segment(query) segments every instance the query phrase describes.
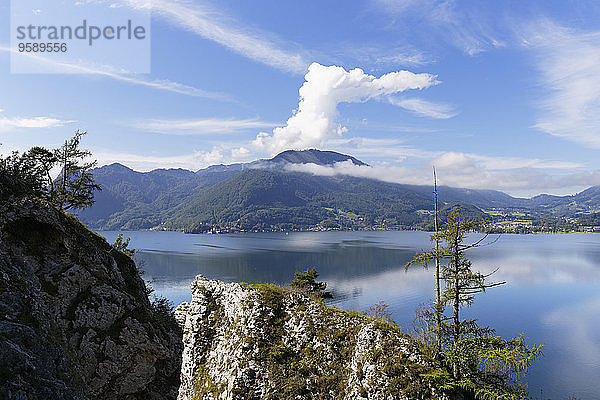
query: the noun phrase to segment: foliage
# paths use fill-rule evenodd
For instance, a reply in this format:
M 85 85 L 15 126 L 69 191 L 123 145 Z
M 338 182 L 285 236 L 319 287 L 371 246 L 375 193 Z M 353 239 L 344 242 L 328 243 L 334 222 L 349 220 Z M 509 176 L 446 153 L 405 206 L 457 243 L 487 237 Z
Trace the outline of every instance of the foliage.
M 331 293 L 326 291 L 327 284 L 324 282 L 316 282 L 316 278 L 320 275 L 316 272 L 316 267 L 302 272 L 295 272 L 291 285 L 292 289 L 297 290 L 316 298 L 324 299 L 333 297 Z
M 50 172 L 56 160 L 52 151 L 46 149 L 41 147 L 34 147 L 22 154 L 14 152 L 6 157 L 0 157 L 0 183 L 11 193 L 18 196 L 30 196 L 42 198 L 49 200 L 52 198 L 53 190 L 53 185 Z
M 27 195 L 38 197 L 42 197 L 44 193 L 44 186 L 43 182 L 38 175 L 34 173 L 35 167 L 31 161 L 18 154 L 18 152 L 14 152 L 5 157 L 0 157 L 0 188 L 2 197 L 8 197 L 12 195 L 20 196 Z
M 166 331 L 175 332 L 180 334 L 182 333 L 181 328 L 177 322 L 175 318 L 174 307 L 173 303 L 166 298 L 162 296 L 155 296 L 151 302 L 151 308 L 154 321 L 161 326 L 168 330 Z
M 392 316 L 392 312 L 388 310 L 389 305 L 384 302 L 385 301 L 381 301 L 371 306 L 366 310 L 365 310 L 363 314 L 368 317 L 378 319 L 384 322 L 394 323 Z
M 124 239 L 122 233 L 119 233 L 112 246 L 115 250 L 123 252 L 125 254 L 130 257 L 134 257 L 135 253 L 135 249 L 129 249 L 128 247 L 130 240 L 130 238 L 128 237 Z
M 542 346 L 527 347 L 524 335 L 508 340 L 494 335 L 494 331 L 487 327 L 479 327 L 475 321 L 463 321 L 460 338 L 456 341 L 450 341 L 447 345 L 443 360 L 450 375 L 458 365 L 459 377 L 453 376 L 448 381 L 451 385 L 473 393 L 477 399 L 511 399 L 518 400 L 527 398 L 525 376 L 529 371 L 533 361 L 542 355 Z
M 0 157 L 0 184 L 8 190 L 3 196 L 9 193 L 18 196 L 27 196 L 43 198 L 62 210 L 81 209 L 91 206 L 94 201 L 94 190 L 100 190 L 100 186 L 96 184 L 90 170 L 96 165 L 96 161 L 86 162 L 85 160 L 91 156 L 90 152 L 79 148 L 81 137 L 87 133 L 77 130 L 73 138 L 68 140 L 58 149 L 50 150 L 37 146 L 20 155 L 16 151 L 6 157 Z M 56 180 L 52 179 L 51 170 L 56 166 L 61 167 L 61 173 Z
M 473 271 L 471 262 L 465 255 L 466 250 L 491 244 L 495 241 L 485 242 L 487 235 L 470 244 L 464 244 L 468 232 L 480 228 L 484 221 L 467 219 L 461 219 L 459 210 L 454 210 L 448 215 L 446 228 L 438 233 L 432 235 L 432 240 L 440 240 L 444 245 L 437 250 L 419 253 L 409 264 L 420 263 L 426 268 L 431 260 L 440 260 L 440 276 L 445 285 L 442 292 L 441 301 L 442 310 L 449 305 L 452 310 L 451 316 L 446 318 L 439 325 L 435 320 L 435 306 L 418 310 L 417 327 L 423 348 L 428 348 L 435 359 L 441 360 L 442 368 L 426 374 L 427 378 L 441 390 L 460 390 L 469 392 L 479 399 L 519 399 L 526 398 L 526 386 L 523 380 L 524 375 L 529 371 L 532 361 L 541 355 L 541 346 L 527 347 L 523 336 L 507 340 L 494 335 L 492 328 L 478 326 L 475 320 L 460 320 L 460 308 L 471 305 L 475 295 L 505 282 L 488 283 L 487 279 L 491 274 L 485 275 L 477 271 Z M 438 352 L 432 344 L 434 334 L 440 339 L 441 347 Z
M 591 213 L 580 216 L 578 220 L 579 225 L 586 226 L 600 226 L 600 212 L 594 212 L 596 213 Z
M 195 193 L 188 198 L 185 206 L 181 208 L 165 223 L 165 227 L 178 229 L 185 228 L 192 232 L 219 231 L 228 231 L 324 230 L 386 229 L 408 227 L 427 218 L 417 214 L 415 210 L 427 207 L 427 199 L 422 195 L 400 186 L 372 180 L 348 177 L 331 178 L 271 170 L 248 169 L 201 192 Z
M 437 359 L 439 355 L 438 345 L 437 344 L 437 338 L 439 331 L 435 311 L 435 303 L 431 302 L 419 305 L 415 311 L 415 317 L 413 321 L 412 334 L 416 341 L 419 345 L 421 353 L 430 358 L 431 359 Z
M 51 199 L 54 197 L 54 183 L 51 175 L 51 171 L 57 160 L 54 152 L 44 148 L 35 146 L 22 155 L 22 158 L 31 165 L 29 174 L 35 177 L 40 183 L 40 189 L 43 191 L 46 198 Z
M 54 151 L 58 166 L 61 167 L 61 172 L 54 186 L 54 192 L 51 198 L 53 203 L 60 208 L 64 210 L 86 208 L 92 205 L 94 201 L 94 190 L 101 190 L 100 186 L 94 182 L 94 178 L 90 170 L 96 166 L 97 161 L 86 161 L 92 154 L 87 150 L 80 149 L 80 144 L 81 138 L 88 132 L 77 130 L 72 138 L 65 141 L 63 145 Z

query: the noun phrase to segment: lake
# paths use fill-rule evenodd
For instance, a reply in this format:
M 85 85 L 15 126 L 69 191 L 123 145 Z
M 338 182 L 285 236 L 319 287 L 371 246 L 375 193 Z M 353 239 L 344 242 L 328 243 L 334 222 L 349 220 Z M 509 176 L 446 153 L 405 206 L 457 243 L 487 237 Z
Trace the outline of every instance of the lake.
M 388 304 L 395 320 L 407 330 L 411 327 L 415 309 L 419 304 L 432 299 L 434 290 L 434 270 L 425 271 L 417 267 L 406 272 L 404 266 L 418 250 L 430 248 L 429 233 L 412 231 L 255 233 L 224 235 L 188 235 L 177 232 L 134 231 L 122 233 L 131 239 L 130 247 L 137 250 L 136 260 L 143 262 L 144 278 L 151 282 L 156 294 L 165 296 L 175 304 L 191 299 L 189 284 L 197 274 L 229 282 L 271 282 L 288 285 L 295 271 L 316 267 L 320 275 L 319 280 L 325 281 L 336 297 L 331 303 L 341 308 L 362 311 L 381 300 Z M 533 398 L 565 399 L 574 396 L 579 399 L 600 399 L 600 234 L 573 234 L 502 235 L 496 243 L 467 253 L 476 269 L 487 273 L 499 268 L 493 279 L 507 281 L 506 285 L 491 289 L 477 297 L 472 307 L 465 312 L 465 316 L 477 318 L 482 325 L 489 325 L 505 338 L 526 334 L 529 344 L 545 344 L 544 357 L 536 362 L 529 377 L 529 391 Z M 99 232 L 112 243 L 119 232 Z M 473 234 L 470 240 L 481 237 Z

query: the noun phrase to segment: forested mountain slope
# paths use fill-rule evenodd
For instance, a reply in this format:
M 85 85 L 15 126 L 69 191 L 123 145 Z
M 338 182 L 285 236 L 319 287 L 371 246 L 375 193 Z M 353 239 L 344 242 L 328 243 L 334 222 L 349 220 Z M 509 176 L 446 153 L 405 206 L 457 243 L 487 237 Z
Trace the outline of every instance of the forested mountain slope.
M 268 160 L 258 160 L 247 164 L 216 165 L 194 172 L 181 169 L 161 169 L 143 173 L 137 172 L 118 163 L 94 169 L 94 177 L 104 190 L 96 194 L 95 205 L 78 216 L 93 229 L 168 229 L 198 232 L 232 230 L 348 229 L 430 228 L 433 205 L 432 187 L 428 181 L 423 186 L 388 183 L 377 180 L 344 175 L 322 176 L 292 171 L 288 164 L 308 164 L 329 165 L 350 160 L 353 164 L 367 168 L 367 164 L 351 156 L 329 151 L 310 150 L 298 151 L 288 150 Z M 458 204 L 470 216 L 479 218 L 489 216 L 501 220 L 510 220 L 518 217 L 532 220 L 564 218 L 588 220 L 591 213 L 600 211 L 600 187 L 593 187 L 573 196 L 538 195 L 530 199 L 516 198 L 500 191 L 442 187 L 437 188 L 442 211 Z

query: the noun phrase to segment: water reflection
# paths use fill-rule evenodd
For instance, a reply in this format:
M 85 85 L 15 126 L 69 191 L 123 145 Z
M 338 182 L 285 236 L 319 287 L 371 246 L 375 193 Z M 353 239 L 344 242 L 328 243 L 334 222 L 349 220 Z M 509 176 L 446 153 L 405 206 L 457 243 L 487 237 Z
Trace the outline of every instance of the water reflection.
M 548 365 L 545 371 L 548 380 L 553 380 L 561 386 L 576 388 L 581 398 L 598 398 L 598 383 L 597 378 L 600 372 L 598 365 L 600 358 L 600 295 L 593 298 L 565 306 L 560 306 L 542 315 L 541 320 L 545 334 L 549 336 L 556 345 L 552 351 L 552 355 L 556 362 Z M 593 372 L 596 378 L 588 373 Z M 577 360 L 576 365 L 571 360 Z
M 388 244 L 367 240 L 343 240 L 336 241 L 316 240 L 309 234 L 295 234 L 288 238 L 282 235 L 272 236 L 266 241 L 264 237 L 246 236 L 242 248 L 239 242 L 241 235 L 223 236 L 207 236 L 211 240 L 223 238 L 223 246 L 212 243 L 193 243 L 194 248 L 186 248 L 176 252 L 168 250 L 143 248 L 137 251 L 137 258 L 144 263 L 143 268 L 148 275 L 158 279 L 162 277 L 187 279 L 199 274 L 226 280 L 253 282 L 273 282 L 283 284 L 289 283 L 294 272 L 311 267 L 317 267 L 322 279 L 342 281 L 346 279 L 400 269 L 414 256 L 414 248 L 407 246 L 393 248 Z M 195 239 L 199 236 L 182 236 L 186 239 L 190 238 Z M 136 247 L 136 240 L 132 239 L 132 246 Z M 326 236 L 320 235 L 322 239 L 331 239 Z
M 415 268 L 405 273 L 404 266 L 418 250 L 430 247 L 429 235 L 422 232 L 344 232 L 230 235 L 188 235 L 172 232 L 125 232 L 131 239 L 131 246 L 138 249 L 137 258 L 144 263 L 145 278 L 153 280 L 155 291 L 177 303 L 190 299 L 189 284 L 196 274 L 228 281 L 289 283 L 294 272 L 315 266 L 335 295 L 333 303 L 342 308 L 362 310 L 382 300 L 389 304 L 394 318 L 403 326 L 410 327 L 416 306 L 432 297 L 433 289 L 432 271 Z M 546 343 L 545 357 L 536 364 L 529 380 L 532 395 L 538 395 L 542 387 L 545 395 L 558 400 L 573 395 L 583 399 L 600 398 L 600 309 L 600 236 L 592 234 L 572 234 L 568 235 L 503 235 L 494 245 L 473 250 L 470 255 L 475 267 L 486 273 L 500 267 L 494 279 L 505 280 L 510 284 L 489 291 L 478 298 L 471 309 L 466 310 L 465 315 L 478 318 L 481 323 L 495 327 L 498 333 L 507 337 L 525 333 L 532 343 Z M 102 232 L 111 243 L 118 232 Z

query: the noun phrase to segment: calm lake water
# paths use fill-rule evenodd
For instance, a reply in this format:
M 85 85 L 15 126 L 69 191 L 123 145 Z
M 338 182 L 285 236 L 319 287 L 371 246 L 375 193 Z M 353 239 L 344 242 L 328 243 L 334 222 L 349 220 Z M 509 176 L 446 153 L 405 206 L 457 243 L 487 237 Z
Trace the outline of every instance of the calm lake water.
M 335 298 L 332 303 L 341 308 L 361 311 L 382 300 L 389 304 L 395 320 L 408 330 L 412 323 L 415 308 L 421 303 L 431 299 L 434 291 L 433 270 L 427 271 L 416 268 L 405 273 L 404 265 L 415 255 L 417 250 L 430 248 L 429 233 L 407 231 L 375 232 L 328 232 L 239 234 L 231 235 L 187 235 L 180 232 L 124 232 L 131 240 L 130 247 L 137 249 L 136 258 L 143 262 L 144 278 L 150 280 L 156 293 L 167 297 L 175 304 L 191 299 L 189 284 L 197 274 L 230 282 L 271 282 L 288 285 L 295 271 L 315 266 L 320 274 L 319 280 L 326 281 Z M 545 344 L 544 357 L 536 362 L 529 377 L 529 391 L 533 398 L 565 399 L 574 396 L 579 399 L 600 399 L 600 234 L 540 234 L 536 235 L 502 235 L 494 245 L 472 250 L 469 254 L 474 266 L 484 273 L 500 268 L 493 278 L 509 282 L 480 295 L 465 315 L 478 318 L 480 323 L 494 327 L 499 335 L 506 337 L 518 336 L 522 331 L 529 339 L 529 344 Z M 111 244 L 119 232 L 100 232 Z

